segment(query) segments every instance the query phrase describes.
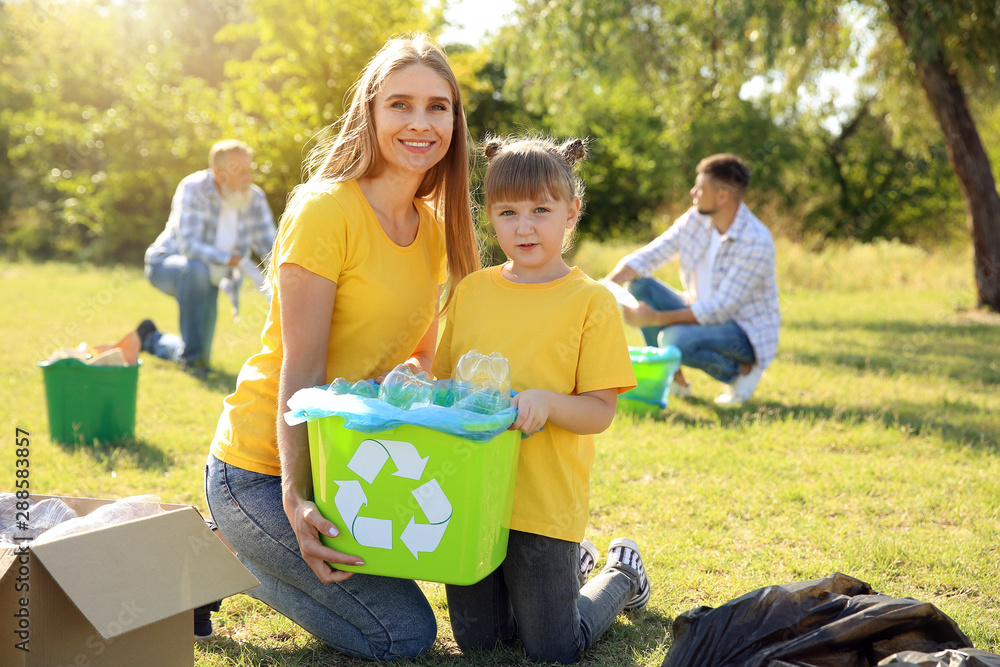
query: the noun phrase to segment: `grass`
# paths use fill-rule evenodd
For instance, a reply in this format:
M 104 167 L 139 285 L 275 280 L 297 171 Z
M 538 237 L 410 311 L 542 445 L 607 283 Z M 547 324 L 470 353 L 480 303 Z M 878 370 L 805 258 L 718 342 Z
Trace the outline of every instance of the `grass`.
M 818 251 L 783 243 L 779 247 L 783 324 L 779 354 L 750 405 L 722 410 L 711 401 L 721 387 L 702 373 L 690 372 L 695 396 L 671 401 L 668 409 L 652 419 L 622 414 L 598 440 L 588 538 L 603 549 L 617 535 L 639 540 L 654 589 L 648 610 L 621 617 L 584 660 L 584 665 L 658 665 L 667 651 L 671 619 L 694 606 L 719 604 L 761 586 L 817 578 L 838 570 L 870 583 L 878 591 L 932 602 L 953 618 L 978 648 L 1000 653 L 1000 319 L 974 310 L 971 255 L 962 249 L 930 253 L 897 244 L 828 247 Z M 169 502 L 190 503 L 204 511 L 202 467 L 224 395 L 231 389 L 243 359 L 258 348 L 264 300 L 246 292 L 241 322 L 233 323 L 222 302 L 214 358 L 220 372 L 201 382 L 148 355 L 140 372 L 136 442 L 109 446 L 63 446 L 49 442 L 41 373 L 34 364 L 60 346 L 114 341 L 146 316 L 168 329 L 176 325 L 175 305 L 147 284 L 138 269 L 15 264 L 0 269 L 9 309 L 0 326 L 6 350 L 0 359 L 3 423 L 31 431 L 31 481 L 33 492 L 113 498 L 152 492 Z M 197 665 L 361 665 L 326 648 L 259 602 L 242 595 L 228 598 L 215 618 L 219 638 L 195 648 Z M 518 650 L 463 658 L 451 637 L 442 585 L 424 587 L 439 617 L 439 640 L 421 664 L 446 666 L 529 664 Z M 574 259 L 593 275 L 603 275 L 628 248 L 583 244 Z M 13 446 L 0 448 L 0 467 L 13 487 Z M 660 275 L 676 285 L 676 267 L 664 267 Z

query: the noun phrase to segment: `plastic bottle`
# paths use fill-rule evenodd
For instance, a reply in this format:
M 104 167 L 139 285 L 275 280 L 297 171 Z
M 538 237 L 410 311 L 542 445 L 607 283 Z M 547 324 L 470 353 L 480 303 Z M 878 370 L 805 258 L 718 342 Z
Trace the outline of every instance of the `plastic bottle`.
M 482 414 L 494 414 L 510 407 L 510 393 L 511 387 L 509 361 L 498 352 L 485 355 L 476 350 L 471 350 L 458 359 L 454 375 L 454 406 Z
M 405 410 L 427 406 L 433 403 L 435 396 L 435 384 L 418 375 L 413 374 L 412 370 L 404 364 L 400 364 L 387 374 L 379 387 L 378 398 L 385 402 Z
M 7 543 L 15 543 L 15 538 L 22 540 L 32 540 L 60 523 L 77 517 L 77 513 L 59 498 L 49 498 L 37 502 L 30 498 L 20 502 L 13 493 L 2 493 L 0 497 L 0 542 Z M 27 529 L 19 528 L 17 524 L 19 519 L 23 521 L 23 516 L 28 516 Z M 27 510 L 18 510 L 18 502 L 29 504 Z
M 45 542 L 75 534 L 89 531 L 163 512 L 159 497 L 149 494 L 128 497 L 100 507 L 89 514 L 65 521 L 42 534 L 38 539 L 38 543 Z
M 361 380 L 352 384 L 343 378 L 337 378 L 327 387 L 327 391 L 331 392 L 338 395 L 354 395 L 369 398 L 378 398 L 378 392 L 377 385 L 371 381 L 367 380 Z

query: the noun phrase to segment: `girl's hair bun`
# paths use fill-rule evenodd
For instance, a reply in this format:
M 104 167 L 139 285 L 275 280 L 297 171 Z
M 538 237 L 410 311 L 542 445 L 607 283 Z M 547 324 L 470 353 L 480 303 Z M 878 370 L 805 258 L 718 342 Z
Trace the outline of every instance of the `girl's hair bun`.
M 489 162 L 491 160 L 500 152 L 505 142 L 502 139 L 495 137 L 488 137 L 483 146 L 485 156 Z
M 588 151 L 587 146 L 587 141 L 579 138 L 573 138 L 565 141 L 559 148 L 559 152 L 571 167 L 575 166 L 577 162 L 584 160 L 587 156 Z

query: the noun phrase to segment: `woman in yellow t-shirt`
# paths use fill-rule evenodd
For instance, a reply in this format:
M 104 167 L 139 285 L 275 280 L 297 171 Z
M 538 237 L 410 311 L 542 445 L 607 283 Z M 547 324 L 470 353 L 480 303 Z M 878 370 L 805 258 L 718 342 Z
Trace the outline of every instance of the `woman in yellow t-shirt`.
M 527 436 L 521 443 L 506 559 L 496 571 L 471 586 L 445 586 L 455 640 L 463 651 L 488 649 L 520 639 L 528 656 L 538 661 L 573 663 L 602 635 L 622 610 L 646 606 L 651 590 L 636 543 L 621 537 L 610 542 L 606 565 L 597 577 L 586 581 L 597 560 L 597 549 L 583 540 L 589 509 L 589 475 L 595 456 L 593 435 L 606 430 L 615 415 L 617 395 L 636 386 L 620 314 L 612 293 L 575 267 L 568 267 L 561 253 L 579 218 L 583 185 L 573 174 L 573 166 L 585 153 L 585 143 L 574 139 L 560 146 L 543 139 L 489 141 L 485 148 L 489 163 L 484 180 L 487 209 L 508 262 L 470 274 L 456 288 L 433 367 L 438 377 L 451 377 L 457 360 L 470 349 L 501 353 L 509 361 L 517 416 L 513 426 Z
M 338 571 L 335 564 L 364 565 L 359 558 L 323 546 L 318 534 L 337 535 L 338 527 L 322 516 L 314 503 L 306 426 L 289 426 L 282 420 L 288 398 L 300 389 L 324 384 L 340 377 L 353 381 L 378 377 L 404 362 L 416 371 L 430 371 L 437 334 L 437 303 L 446 278 L 454 284 L 479 266 L 468 188 L 468 132 L 458 85 L 443 52 L 424 35 L 389 41 L 362 71 L 348 112 L 340 119 L 328 144 L 318 146 L 308 158 L 313 175 L 296 189 L 283 215 L 270 261 L 269 279 L 275 289 L 262 334 L 262 349 L 243 365 L 235 391 L 226 398 L 206 467 L 206 492 L 210 510 L 223 535 L 262 585 L 249 592 L 333 647 L 348 655 L 375 660 L 421 656 L 435 641 L 436 623 L 430 606 L 414 581 Z

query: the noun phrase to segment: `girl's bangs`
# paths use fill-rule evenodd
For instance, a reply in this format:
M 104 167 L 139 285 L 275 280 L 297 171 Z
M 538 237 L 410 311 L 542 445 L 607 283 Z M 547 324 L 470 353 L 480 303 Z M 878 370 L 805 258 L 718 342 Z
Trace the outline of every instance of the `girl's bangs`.
M 497 156 L 489 166 L 484 180 L 487 205 L 497 202 L 538 201 L 548 199 L 571 200 L 567 193 L 567 184 L 561 182 L 566 178 L 553 163 L 552 157 L 545 154 L 531 153 L 513 153 Z

